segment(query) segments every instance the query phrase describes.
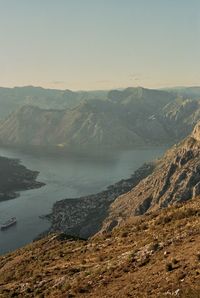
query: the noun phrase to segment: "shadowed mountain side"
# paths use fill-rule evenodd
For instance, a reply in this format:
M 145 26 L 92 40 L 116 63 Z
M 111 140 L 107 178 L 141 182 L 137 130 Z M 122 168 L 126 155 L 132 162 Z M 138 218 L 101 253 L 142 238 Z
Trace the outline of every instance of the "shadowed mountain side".
M 76 149 L 91 148 L 100 146 L 101 145 L 107 147 L 119 147 L 125 143 L 127 148 L 134 144 L 144 144 L 143 139 L 133 131 L 127 128 L 124 123 L 124 119 L 120 119 L 119 112 L 111 108 L 112 103 L 106 105 L 104 110 L 98 108 L 95 112 L 96 106 L 94 107 L 88 103 L 85 103 L 72 110 L 64 110 L 60 111 L 56 110 L 42 110 L 36 107 L 26 106 L 10 115 L 0 126 L 0 140 L 5 145 L 12 145 L 21 147 L 26 146 L 50 147 L 71 148 L 76 147 Z

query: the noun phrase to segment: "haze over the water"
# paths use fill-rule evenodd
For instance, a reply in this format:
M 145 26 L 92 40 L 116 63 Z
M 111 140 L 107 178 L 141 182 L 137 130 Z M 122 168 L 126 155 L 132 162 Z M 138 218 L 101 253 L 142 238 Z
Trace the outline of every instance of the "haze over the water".
M 13 86 L 33 85 L 51 88 L 80 90 L 89 89 L 107 89 L 141 85 L 152 88 L 182 85 L 200 85 L 200 79 L 199 67 L 200 55 L 200 0 L 194 0 L 94 0 L 36 0 L 32 1 L 22 0 L 15 1 L 11 0 L 0 0 L 0 67 L 1 71 L 0 86 L 14 87 Z

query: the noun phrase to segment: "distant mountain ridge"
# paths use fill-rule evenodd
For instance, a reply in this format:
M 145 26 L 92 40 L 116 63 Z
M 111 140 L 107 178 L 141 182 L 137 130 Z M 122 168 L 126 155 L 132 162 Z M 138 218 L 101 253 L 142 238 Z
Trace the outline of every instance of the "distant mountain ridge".
M 181 96 L 188 99 L 188 98 L 199 99 L 200 97 L 200 86 L 193 86 L 189 87 L 179 87 L 169 88 L 165 88 L 161 89 L 164 91 L 165 90 L 169 92 L 173 93 L 180 97 Z
M 179 141 L 190 133 L 200 118 L 200 100 L 190 98 L 190 99 L 179 97 L 173 93 L 167 91 L 139 88 L 129 88 L 122 90 L 114 90 L 107 92 L 94 92 L 78 93 L 70 91 L 59 91 L 55 90 L 55 98 L 47 98 L 41 102 L 38 96 L 33 105 L 20 106 L 4 120 L 0 122 L 0 141 L 3 145 L 23 147 L 30 147 L 62 149 L 91 150 L 99 148 L 104 149 L 124 149 L 150 145 L 157 145 Z M 34 89 L 35 93 L 42 92 L 46 94 L 51 91 L 38 89 Z M 27 94 L 27 88 L 33 88 L 28 86 L 19 92 Z M 46 105 L 51 102 L 47 109 L 41 108 L 41 105 Z M 70 97 L 68 97 L 64 100 L 65 95 Z
M 47 89 L 40 87 L 27 86 L 23 87 L 6 88 L 0 87 L 0 107 L 1 105 L 0 114 L 0 120 L 15 110 L 24 105 L 31 105 L 39 107 L 43 109 L 58 109 L 73 108 L 81 102 L 87 99 L 87 100 L 95 98 L 104 98 L 107 93 L 106 91 L 94 91 L 88 92 L 84 91 L 76 92 L 69 90 Z
M 1 107 L 0 114 L 0 118 L 4 117 L 23 105 L 32 105 L 37 106 L 44 109 L 59 109 L 72 108 L 76 106 L 81 102 L 85 100 L 101 99 L 104 100 L 112 99 L 117 100 L 121 100 L 122 97 L 127 98 L 130 96 L 137 98 L 144 97 L 145 92 L 149 99 L 150 94 L 155 95 L 156 90 L 158 95 L 159 93 L 161 98 L 165 95 L 170 93 L 173 98 L 182 97 L 185 99 L 200 99 L 200 87 L 196 86 L 192 87 L 180 87 L 160 89 L 149 89 L 141 87 L 130 87 L 125 89 L 107 90 L 81 91 L 72 91 L 68 89 L 64 90 L 54 89 L 46 89 L 41 87 L 29 86 L 22 87 L 16 87 L 12 88 L 0 87 L 0 103 Z

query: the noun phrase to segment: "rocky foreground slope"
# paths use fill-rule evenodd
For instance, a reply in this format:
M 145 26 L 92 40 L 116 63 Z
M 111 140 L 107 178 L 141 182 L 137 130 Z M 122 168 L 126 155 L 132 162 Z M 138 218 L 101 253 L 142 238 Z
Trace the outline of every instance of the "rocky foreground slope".
M 142 298 L 169 297 L 196 298 L 200 297 L 200 198 L 196 197 L 187 202 L 178 204 L 159 211 L 153 211 L 147 215 L 131 218 L 115 229 L 111 233 L 106 232 L 87 241 L 71 239 L 63 234 L 59 235 L 54 234 L 7 255 L 0 257 L 0 298 L 17 297 L 49 297 L 99 297 L 116 298 L 127 297 Z

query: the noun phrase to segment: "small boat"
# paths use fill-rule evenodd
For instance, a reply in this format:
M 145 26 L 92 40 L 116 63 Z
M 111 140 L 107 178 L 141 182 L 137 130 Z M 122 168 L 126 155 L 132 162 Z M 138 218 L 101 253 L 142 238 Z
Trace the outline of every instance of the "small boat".
M 16 217 L 12 217 L 12 218 L 8 220 L 4 223 L 1 225 L 0 229 L 3 230 L 4 230 L 16 224 L 17 222 L 17 221 Z

